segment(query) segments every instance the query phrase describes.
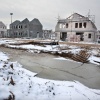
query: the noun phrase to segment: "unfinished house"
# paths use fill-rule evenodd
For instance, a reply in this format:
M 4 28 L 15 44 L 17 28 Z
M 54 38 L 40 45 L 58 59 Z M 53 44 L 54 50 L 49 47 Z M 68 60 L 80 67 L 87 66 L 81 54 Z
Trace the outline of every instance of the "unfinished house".
M 92 42 L 96 41 L 97 28 L 96 27 L 94 23 L 87 17 L 85 17 L 77 13 L 75 13 L 73 14 L 67 18 L 65 19 L 59 19 L 55 28 L 55 32 L 57 33 L 57 39 L 59 40 L 66 41 L 77 42 L 81 41 L 88 42 Z
M 2 22 L 0 20 L 0 38 L 8 37 L 7 36 L 7 29 L 6 25 Z
M 97 42 L 100 43 L 100 30 L 98 30 L 97 35 Z
M 16 38 L 24 38 L 22 37 L 27 38 L 42 38 L 43 34 L 43 30 L 42 29 L 43 27 L 39 20 L 35 18 L 31 21 L 30 22 L 27 18 L 25 19 L 24 20 L 20 22 L 19 20 L 14 21 L 11 25 L 10 23 L 9 37 Z

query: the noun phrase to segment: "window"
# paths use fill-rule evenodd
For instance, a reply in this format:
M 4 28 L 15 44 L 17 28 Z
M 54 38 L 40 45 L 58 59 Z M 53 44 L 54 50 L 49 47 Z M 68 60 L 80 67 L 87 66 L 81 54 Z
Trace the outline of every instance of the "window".
M 84 28 L 86 28 L 87 24 L 85 21 L 83 24 Z
M 61 25 L 60 23 L 59 28 L 62 28 L 62 24 Z
M 22 26 L 21 24 L 21 28 L 22 30 Z
M 22 33 L 21 31 L 21 35 L 22 37 Z
M 20 25 L 19 28 L 20 30 Z
M 75 23 L 75 28 L 78 28 L 78 23 Z
M 25 28 L 27 28 L 27 25 L 25 25 Z
M 79 23 L 79 28 L 82 28 L 82 23 Z
M 14 26 L 14 30 L 15 28 L 17 26 Z
M 15 31 L 14 34 L 15 36 Z
M 68 28 L 68 23 L 66 23 L 66 28 Z
M 63 24 L 63 28 L 65 28 L 65 24 Z
M 88 34 L 88 38 L 91 38 L 91 34 Z

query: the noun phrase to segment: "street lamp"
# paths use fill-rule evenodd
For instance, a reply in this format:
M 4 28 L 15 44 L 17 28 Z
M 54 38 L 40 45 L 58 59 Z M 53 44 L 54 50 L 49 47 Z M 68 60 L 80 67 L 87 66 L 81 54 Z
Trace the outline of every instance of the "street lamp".
M 13 13 L 10 13 L 11 17 L 11 25 L 12 23 L 12 17 Z
M 11 21 L 10 30 L 11 34 L 13 34 L 12 27 L 12 17 L 13 13 L 10 13 L 11 17 Z M 12 38 L 12 35 L 11 36 Z

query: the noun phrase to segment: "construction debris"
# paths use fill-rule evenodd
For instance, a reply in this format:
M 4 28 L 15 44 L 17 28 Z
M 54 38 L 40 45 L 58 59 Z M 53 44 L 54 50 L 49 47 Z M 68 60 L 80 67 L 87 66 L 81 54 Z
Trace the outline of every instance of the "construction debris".
M 86 50 L 81 50 L 79 53 L 72 56 L 72 59 L 79 62 L 86 63 L 88 62 L 88 57 L 89 59 L 90 54 L 88 54 Z
M 61 54 L 56 53 L 56 55 L 58 55 L 62 57 L 66 57 L 75 61 L 82 62 L 83 63 L 87 63 L 88 61 L 88 59 L 90 55 L 87 50 L 82 50 L 77 54 L 73 54 L 70 52 L 66 53 L 62 52 Z

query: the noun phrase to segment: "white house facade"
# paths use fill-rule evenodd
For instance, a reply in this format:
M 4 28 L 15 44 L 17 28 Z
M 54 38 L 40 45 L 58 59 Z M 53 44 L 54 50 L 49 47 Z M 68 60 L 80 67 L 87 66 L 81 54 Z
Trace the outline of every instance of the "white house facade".
M 55 28 L 55 32 L 57 33 L 57 38 L 58 40 L 67 41 L 77 42 L 81 41 L 88 42 L 92 42 L 96 41 L 97 29 L 94 23 L 90 20 L 89 19 L 88 17 L 85 17 L 77 13 L 75 13 L 73 14 L 67 18 L 65 19 L 59 19 Z
M 100 43 L 100 30 L 98 30 L 97 35 L 97 42 Z
M 7 36 L 7 29 L 6 25 L 2 22 L 0 20 L 0 38 L 8 37 Z

